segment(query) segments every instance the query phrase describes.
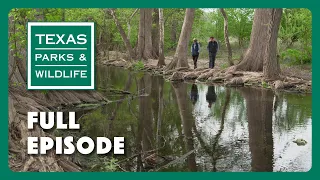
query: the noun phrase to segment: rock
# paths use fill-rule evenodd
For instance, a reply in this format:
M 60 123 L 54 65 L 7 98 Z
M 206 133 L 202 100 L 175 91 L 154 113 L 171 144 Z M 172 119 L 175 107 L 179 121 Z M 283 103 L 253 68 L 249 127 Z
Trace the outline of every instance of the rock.
M 208 80 L 208 82 L 223 82 L 224 78 L 223 80 L 223 77 L 210 77 Z
M 197 79 L 199 81 L 204 81 L 208 79 L 208 78 L 214 74 L 215 70 L 216 69 L 211 69 L 211 70 L 207 72 L 200 75 Z
M 303 139 L 297 139 L 292 142 L 296 143 L 298 146 L 303 146 L 307 144 L 307 141 Z
M 275 89 L 283 89 L 284 87 L 284 83 L 282 81 L 278 80 L 274 82 L 273 85 Z
M 173 74 L 169 79 L 172 81 L 183 81 L 184 77 L 183 79 L 183 73 L 179 72 L 174 72 Z
M 193 80 L 197 78 L 198 76 L 194 73 L 190 73 L 185 76 L 184 77 L 185 80 Z
M 231 74 L 227 74 L 225 77 L 226 80 L 228 80 L 232 79 L 233 75 Z
M 231 75 L 235 76 L 240 77 L 238 76 L 243 76 L 244 75 L 243 72 L 237 71 L 231 73 L 233 74 Z
M 236 77 L 234 78 L 233 78 L 224 85 L 228 86 L 239 87 L 244 86 L 244 82 L 242 78 L 240 77 Z

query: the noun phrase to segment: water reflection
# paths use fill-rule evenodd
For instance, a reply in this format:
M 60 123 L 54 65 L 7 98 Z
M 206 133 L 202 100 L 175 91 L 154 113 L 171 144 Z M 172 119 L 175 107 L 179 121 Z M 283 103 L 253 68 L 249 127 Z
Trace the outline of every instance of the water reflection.
M 194 126 L 194 117 L 193 119 L 190 103 L 188 103 L 186 98 L 187 94 L 187 84 L 183 83 L 174 83 L 172 84 L 177 100 L 177 102 L 179 110 L 180 117 L 182 124 L 184 136 L 185 147 L 186 151 L 182 152 L 185 154 L 189 152 L 193 152 L 191 154 L 187 156 L 187 162 L 188 170 L 191 171 L 195 171 L 197 170 L 195 158 L 194 148 L 194 139 L 192 131 L 192 127 Z
M 193 105 L 195 105 L 199 97 L 198 93 L 198 89 L 196 84 L 192 84 L 191 89 L 190 98 L 192 102 Z
M 252 171 L 273 171 L 273 147 L 272 124 L 272 117 L 273 99 L 274 95 L 272 91 L 268 90 L 259 90 L 252 88 L 244 88 L 240 90 L 242 94 L 246 101 L 247 108 L 247 112 L 249 135 L 249 144 L 251 155 L 251 163 Z
M 124 99 L 91 112 L 80 121 L 83 135 L 96 136 L 106 136 L 110 138 L 114 136 L 124 136 L 126 140 L 126 156 L 118 159 L 129 159 L 124 161 L 120 165 L 127 171 L 259 171 L 308 171 L 311 166 L 311 96 L 291 94 L 275 94 L 271 91 L 251 88 L 232 89 L 219 86 L 211 86 L 181 83 L 175 83 L 165 82 L 162 77 L 152 76 L 141 73 L 134 73 L 115 68 L 99 68 L 98 73 L 99 87 L 109 87 L 132 92 L 132 95 L 117 95 L 104 92 L 109 99 Z M 303 138 L 309 143 L 305 146 L 298 146 L 291 141 L 297 138 Z
M 214 103 L 216 101 L 216 97 L 215 88 L 214 86 L 208 86 L 207 94 L 206 95 L 206 99 L 208 103 L 208 107 L 211 108 L 213 102 Z

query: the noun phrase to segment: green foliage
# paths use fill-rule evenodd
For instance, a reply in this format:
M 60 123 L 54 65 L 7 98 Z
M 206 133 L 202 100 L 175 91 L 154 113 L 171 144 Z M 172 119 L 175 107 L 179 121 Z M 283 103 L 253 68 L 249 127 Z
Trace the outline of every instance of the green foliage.
M 12 86 L 17 87 L 17 86 L 21 86 L 23 84 L 20 82 L 14 82 L 13 81 Z
M 105 130 L 107 125 L 106 121 L 108 120 L 108 117 L 100 111 L 98 110 L 88 114 L 80 119 L 80 123 L 83 128 L 82 129 L 82 133 L 85 134 L 90 134 L 90 137 L 94 138 L 105 134 Z
M 303 45 L 311 45 L 312 24 L 311 13 L 308 9 L 302 8 L 297 8 L 291 9 L 285 8 L 283 12 L 279 34 L 279 38 L 281 39 L 283 44 L 286 44 L 288 48 L 289 47 L 293 45 L 293 43 L 295 43 L 299 41 L 301 41 Z
M 111 16 L 106 9 L 90 8 L 74 8 L 70 9 L 52 8 L 35 9 L 27 8 L 14 9 L 9 12 L 9 17 L 14 21 L 10 25 L 9 46 L 15 57 L 24 60 L 25 56 L 24 50 L 26 49 L 27 41 L 27 32 L 26 30 L 27 22 L 38 21 L 70 21 L 74 22 L 81 21 L 90 21 L 96 23 L 96 40 L 98 49 L 114 51 L 126 51 L 122 38 Z M 292 59 L 289 64 L 300 64 L 311 63 L 311 51 L 312 47 L 311 43 L 312 25 L 311 13 L 308 9 L 298 8 L 292 9 L 286 7 L 283 11 L 279 32 L 278 54 L 283 58 Z M 201 46 L 200 58 L 207 58 L 206 49 L 208 38 L 213 35 L 220 43 L 221 53 L 224 49 L 224 18 L 218 8 L 204 9 L 199 8 L 195 12 L 195 16 L 189 46 L 190 47 L 193 38 L 197 38 Z M 229 39 L 233 49 L 236 53 L 238 49 L 242 49 L 246 48 L 249 42 L 252 28 L 254 12 L 254 8 L 224 8 L 228 18 Z M 185 14 L 185 8 L 164 8 L 164 32 L 164 51 L 166 55 L 172 55 L 177 46 Z M 134 8 L 124 8 L 120 9 L 116 9 L 115 13 L 124 30 L 128 37 L 133 48 L 137 46 L 140 16 L 140 11 Z M 139 62 L 134 65 L 135 70 L 139 70 L 143 68 L 143 64 Z M 157 21 L 153 20 L 152 28 L 157 27 Z M 234 52 L 234 56 L 238 55 Z
M 242 8 L 230 8 L 226 9 L 225 10 L 228 16 L 228 21 L 229 28 L 228 26 L 230 36 L 238 38 L 237 39 L 240 47 L 243 47 L 250 39 L 253 21 L 254 9 Z
M 263 88 L 270 88 L 270 86 L 267 82 L 263 81 L 262 80 L 261 85 Z
M 41 93 L 45 95 L 48 94 L 49 91 L 47 90 L 41 90 Z
M 137 62 L 133 64 L 133 69 L 136 71 L 143 70 L 144 69 L 144 65 L 143 61 L 140 60 L 138 61 Z
M 287 49 L 287 50 L 282 52 L 280 57 L 281 57 L 282 62 L 285 63 L 292 65 L 302 64 L 311 63 L 311 47 L 303 51 L 295 49 Z
M 219 9 L 201 9 L 202 12 L 197 14 L 197 12 L 192 31 L 192 37 L 196 37 L 201 44 L 205 51 L 206 44 L 210 36 L 214 36 L 220 43 L 224 43 L 224 19 Z M 250 36 L 252 27 L 253 19 L 253 14 L 254 10 L 246 8 L 226 8 L 225 10 L 228 17 L 228 26 L 230 41 L 234 39 L 237 41 L 240 47 L 244 46 L 250 40 Z M 219 45 L 223 48 L 222 44 Z
M 312 48 L 311 40 L 312 30 L 312 17 L 311 13 L 308 9 L 302 8 L 295 8 L 293 9 L 287 8 L 283 10 L 283 13 L 279 32 L 280 46 L 280 55 L 282 62 L 292 65 L 311 63 L 312 57 L 312 52 L 311 54 Z
M 222 63 L 220 68 L 223 69 L 225 69 L 230 66 L 226 63 L 223 63 L 223 65 Z
M 118 170 L 118 160 L 113 157 L 109 158 L 110 157 L 105 157 L 101 158 L 100 156 L 94 155 L 90 155 L 89 159 L 93 162 L 88 164 L 92 164 L 90 166 L 90 171 L 96 172 L 99 171 L 110 172 L 114 172 Z M 82 157 L 81 156 L 81 160 L 87 161 Z
M 118 163 L 117 165 L 118 160 L 112 157 L 111 159 L 104 162 L 104 165 L 101 169 L 104 171 L 111 172 L 115 172 L 118 168 L 117 169 L 118 165 Z

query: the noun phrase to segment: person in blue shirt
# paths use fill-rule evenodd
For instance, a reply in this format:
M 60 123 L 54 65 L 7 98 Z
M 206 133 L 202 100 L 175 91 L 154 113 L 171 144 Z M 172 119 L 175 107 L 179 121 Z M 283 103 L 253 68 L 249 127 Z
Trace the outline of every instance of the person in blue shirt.
M 191 51 L 193 59 L 194 65 L 194 69 L 198 68 L 197 67 L 197 61 L 199 56 L 200 48 L 200 43 L 197 42 L 197 38 L 196 40 L 194 37 L 193 42 L 191 46 Z

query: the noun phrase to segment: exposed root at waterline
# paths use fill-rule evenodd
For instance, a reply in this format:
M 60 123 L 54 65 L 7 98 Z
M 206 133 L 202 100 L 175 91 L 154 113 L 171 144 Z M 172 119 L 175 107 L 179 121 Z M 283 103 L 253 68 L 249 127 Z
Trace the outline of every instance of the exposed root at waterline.
M 204 68 L 192 69 L 184 67 L 166 71 L 164 68 L 160 68 L 154 65 L 145 64 L 142 71 L 146 71 L 155 74 L 164 75 L 165 79 L 172 81 L 192 81 L 197 83 L 216 84 L 221 84 L 227 86 L 233 87 L 250 86 L 256 87 L 267 88 L 279 91 L 300 92 L 307 93 L 311 93 L 312 87 L 312 81 L 303 79 L 296 77 L 283 75 L 277 80 L 269 80 L 264 78 L 262 72 L 237 71 L 232 67 L 225 69 L 221 69 L 217 68 L 213 69 Z M 130 69 L 132 66 L 132 64 L 122 59 L 121 60 L 103 61 L 102 64 L 110 66 L 124 67 Z

